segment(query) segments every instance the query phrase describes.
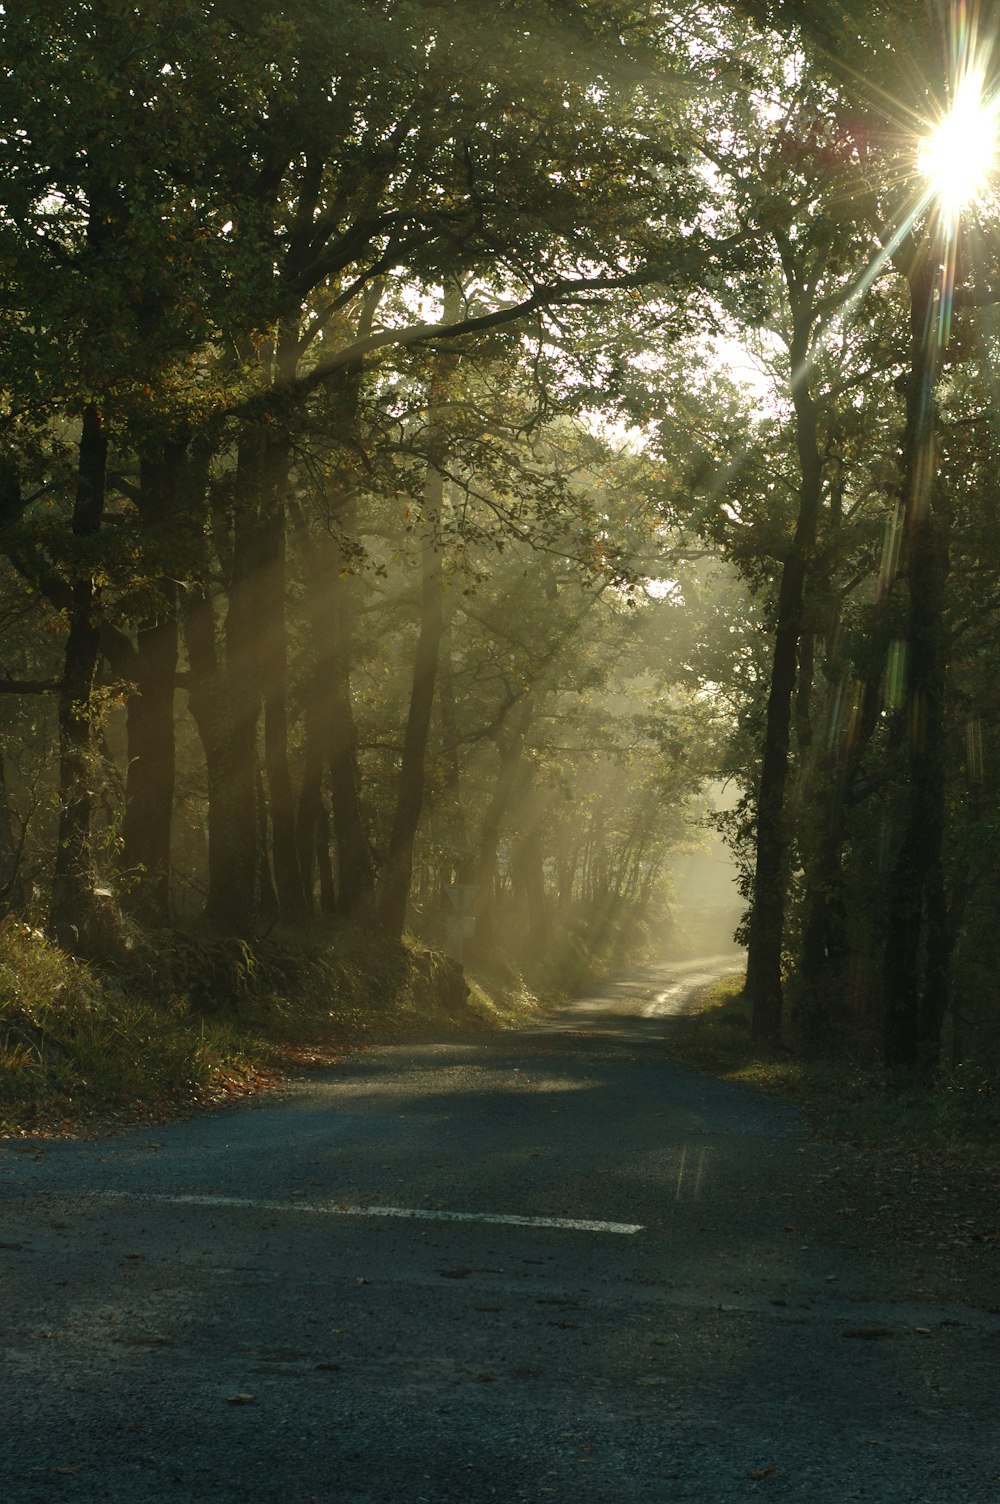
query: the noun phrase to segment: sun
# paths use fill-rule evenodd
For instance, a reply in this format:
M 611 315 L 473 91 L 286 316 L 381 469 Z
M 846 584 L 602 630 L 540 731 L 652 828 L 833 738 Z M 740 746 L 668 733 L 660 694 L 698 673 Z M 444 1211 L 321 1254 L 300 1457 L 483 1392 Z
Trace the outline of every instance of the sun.
M 983 192 L 991 175 L 998 166 L 998 99 L 985 97 L 982 76 L 970 70 L 961 79 L 955 89 L 951 107 L 922 142 L 918 154 L 918 166 L 945 215 L 954 219 Z

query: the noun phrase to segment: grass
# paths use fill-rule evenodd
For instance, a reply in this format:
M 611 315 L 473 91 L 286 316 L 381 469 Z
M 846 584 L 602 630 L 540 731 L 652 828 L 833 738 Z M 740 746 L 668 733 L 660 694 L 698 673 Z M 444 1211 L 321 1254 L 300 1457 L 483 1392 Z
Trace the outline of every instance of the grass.
M 256 946 L 192 931 L 137 938 L 113 969 L 103 970 L 71 958 L 38 930 L 12 919 L 0 920 L 0 1136 L 96 1130 L 129 1121 L 168 1116 L 200 1104 L 226 1101 L 277 1083 L 288 1068 L 332 1062 L 364 1040 L 509 1025 L 530 1008 L 533 999 L 517 986 L 482 976 L 468 989 L 455 962 L 412 941 L 392 947 L 358 931 L 320 929 L 272 937 Z
M 788 1051 L 763 1050 L 751 1039 L 749 1006 L 742 993 L 743 976 L 729 977 L 705 991 L 702 1009 L 669 1035 L 669 1054 L 713 1075 L 745 1083 L 800 1105 L 813 1127 L 821 1136 L 890 1148 L 924 1148 L 938 1153 L 955 1151 L 1000 1164 L 1000 1093 L 986 1076 L 971 1069 L 954 1072 L 931 1089 L 896 1090 L 888 1088 L 879 1070 L 842 1063 L 828 1063 L 804 1059 Z

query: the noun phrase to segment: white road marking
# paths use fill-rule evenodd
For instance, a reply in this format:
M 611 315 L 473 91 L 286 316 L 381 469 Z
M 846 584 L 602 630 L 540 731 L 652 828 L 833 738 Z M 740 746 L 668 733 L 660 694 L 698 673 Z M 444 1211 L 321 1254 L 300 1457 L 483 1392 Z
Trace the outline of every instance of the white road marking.
M 98 1193 L 103 1199 L 130 1200 L 179 1205 L 249 1209 L 280 1213 L 288 1212 L 331 1216 L 370 1217 L 479 1223 L 633 1235 L 642 1230 L 643 1225 L 595 1220 L 494 1213 L 484 1213 L 381 1206 L 366 1206 L 335 1202 L 285 1202 L 217 1195 L 171 1195 L 108 1191 Z

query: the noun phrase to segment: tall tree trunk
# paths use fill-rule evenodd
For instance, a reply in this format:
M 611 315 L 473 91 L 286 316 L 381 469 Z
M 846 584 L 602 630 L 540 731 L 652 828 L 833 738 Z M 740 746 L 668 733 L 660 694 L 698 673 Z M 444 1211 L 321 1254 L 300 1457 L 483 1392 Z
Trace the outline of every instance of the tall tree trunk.
M 248 440 L 241 444 L 237 467 L 237 489 L 240 500 L 234 525 L 233 572 L 224 627 L 224 672 L 219 673 L 221 737 L 217 751 L 230 783 L 224 806 L 228 818 L 225 839 L 230 849 L 225 867 L 230 881 L 241 884 L 242 891 L 220 895 L 220 908 L 208 917 L 227 928 L 225 914 L 250 916 L 250 931 L 256 926 L 260 897 L 258 818 L 259 733 L 261 704 L 261 681 L 258 586 L 267 558 L 267 543 L 256 513 L 257 467 L 256 446 Z
M 326 532 L 320 528 L 312 535 L 299 505 L 291 503 L 289 515 L 300 552 L 300 567 L 306 583 L 306 608 L 308 612 L 309 632 L 315 656 L 306 674 L 303 692 L 304 755 L 296 818 L 296 838 L 299 866 L 307 902 L 312 906 L 317 866 L 322 870 L 321 840 L 330 840 L 323 801 L 323 781 L 330 737 L 330 707 L 328 690 L 331 668 L 333 627 L 331 606 L 332 544 Z M 328 843 L 325 862 L 329 865 Z
M 373 909 L 375 882 L 374 865 L 361 802 L 361 783 L 351 688 L 354 588 L 346 546 L 357 534 L 357 495 L 348 481 L 332 518 L 338 537 L 319 532 L 315 540 L 307 538 L 304 522 L 298 518 L 305 568 L 314 588 L 310 591 L 313 635 L 318 651 L 312 682 L 307 694 L 306 762 L 296 827 L 300 860 L 311 875 L 306 890 L 311 891 L 312 853 L 319 868 L 322 910 L 357 915 Z M 337 391 L 339 424 L 345 434 L 356 437 L 364 366 L 360 361 L 344 369 Z M 316 761 L 316 741 L 320 742 L 330 767 L 333 835 L 337 856 L 336 894 L 329 857 L 330 828 L 322 798 L 322 765 Z M 363 299 L 356 331 L 358 339 L 369 333 L 384 289 L 381 279 L 373 281 Z M 311 222 L 302 222 L 307 245 Z
M 286 510 L 292 447 L 291 434 L 277 421 L 271 425 L 250 422 L 241 433 L 237 461 L 232 582 L 225 628 L 227 677 L 236 733 L 248 739 L 239 770 L 243 781 L 249 776 L 251 754 L 256 784 L 257 734 L 263 719 L 263 758 L 266 772 L 275 888 L 280 916 L 293 922 L 306 918 L 310 908 L 302 878 L 296 829 L 296 807 L 289 764 L 287 693 L 287 635 L 285 614 Z M 278 387 L 294 377 L 298 358 L 299 319 L 293 314 L 280 322 L 274 341 L 262 347 L 259 356 L 264 378 Z
M 869 644 L 867 675 L 861 683 L 852 678 L 850 663 L 838 652 L 839 624 L 835 619 L 826 638 L 827 693 L 820 745 L 814 748 L 808 771 L 802 853 L 805 877 L 801 947 L 797 972 L 798 992 L 797 1021 L 806 1051 L 822 1056 L 839 1053 L 845 1045 L 843 1022 L 847 963 L 849 955 L 848 915 L 843 858 L 850 808 L 857 800 L 857 785 L 865 753 L 875 733 L 884 704 L 883 686 L 890 642 L 891 619 L 886 610 L 892 589 L 891 571 L 883 567 L 876 603 L 878 609 L 874 642 Z M 888 542 L 885 556 L 890 559 L 894 546 Z
M 266 694 L 271 719 L 265 719 L 265 748 L 271 796 L 272 828 L 282 910 L 294 919 L 302 913 L 301 889 L 287 753 L 284 710 L 283 527 L 284 486 L 289 452 L 287 440 L 249 429 L 241 439 L 237 462 L 232 571 L 224 630 L 225 668 L 218 661 L 212 612 L 207 598 L 188 612 L 188 644 L 191 663 L 191 707 L 202 736 L 209 780 L 210 818 L 210 881 L 206 915 L 217 928 L 242 934 L 254 932 L 264 891 L 271 889 L 270 872 L 262 887 L 258 737 Z
M 329 855 L 330 828 L 322 797 L 323 771 L 329 762 L 333 816 L 333 837 L 337 854 L 336 910 L 345 915 L 362 913 L 372 908 L 375 884 L 373 859 L 362 809 L 356 733 L 351 690 L 351 671 L 353 656 L 353 601 L 355 585 L 343 543 L 323 530 L 310 537 L 302 518 L 294 513 L 309 587 L 310 628 L 317 653 L 305 692 L 305 759 L 296 826 L 301 865 L 311 891 L 313 873 L 318 865 L 324 913 L 334 903 Z M 347 491 L 339 502 L 334 521 L 344 541 L 357 529 L 357 508 L 355 496 Z
M 224 933 L 250 936 L 256 928 L 259 904 L 259 873 L 257 845 L 256 756 L 255 739 L 250 741 L 236 729 L 238 721 L 230 702 L 228 678 L 220 668 L 212 599 L 207 589 L 193 590 L 186 595 L 183 620 L 189 665 L 189 704 L 204 750 L 208 791 L 208 888 L 205 911 L 207 921 Z
M 383 872 L 378 907 L 379 926 L 386 935 L 397 940 L 403 935 L 412 874 L 414 841 L 424 799 L 425 763 L 439 654 L 444 625 L 441 580 L 442 566 L 440 541 L 437 535 L 443 495 L 443 478 L 433 467 L 429 472 L 425 488 L 425 536 L 422 548 L 421 591 L 421 618 L 393 820 Z
M 337 854 L 336 911 L 345 915 L 365 913 L 373 906 L 375 884 L 374 867 L 361 802 L 360 775 L 351 687 L 353 647 L 353 580 L 349 577 L 347 557 L 339 543 L 324 533 L 308 540 L 303 526 L 304 551 L 310 586 L 310 621 L 317 654 L 306 690 L 305 725 L 305 759 L 296 826 L 301 867 L 311 889 L 314 871 L 319 868 L 324 913 L 333 902 L 329 856 L 330 827 L 322 799 L 323 772 L 330 765 L 334 842 Z M 351 531 L 356 524 L 356 509 L 352 498 L 345 498 L 337 519 L 342 530 Z
M 542 837 L 543 800 L 540 791 L 531 783 L 518 819 L 524 831 L 515 847 L 512 857 L 512 879 L 524 896 L 527 917 L 526 950 L 536 956 L 541 955 L 547 942 L 549 933 L 549 906 L 544 873 L 544 854 Z
M 479 848 L 476 866 L 476 890 L 474 904 L 475 936 L 470 950 L 481 956 L 488 956 L 494 948 L 494 907 L 497 859 L 503 822 L 512 801 L 517 776 L 534 707 L 532 700 L 521 700 L 509 713 L 509 725 L 500 727 L 495 735 L 499 758 L 499 767 L 491 799 L 484 815 L 479 838 Z
M 336 563 L 330 575 L 331 643 L 328 685 L 330 786 L 334 841 L 337 858 L 337 912 L 357 916 L 371 911 L 374 905 L 375 873 L 370 840 L 362 806 L 357 727 L 355 721 L 351 683 L 353 656 L 353 621 L 355 581 Z
M 303 712 L 304 740 L 303 762 L 295 829 L 299 868 L 307 903 L 312 907 L 319 852 L 320 831 L 325 815 L 323 803 L 323 779 L 328 741 L 327 708 L 320 696 L 313 674 L 313 684 L 306 686 L 306 701 Z
M 269 928 L 281 915 L 278 893 L 272 874 L 270 858 L 271 846 L 269 839 L 269 811 L 262 770 L 258 767 L 256 782 L 256 813 L 259 904 L 258 917 Z
M 285 618 L 285 506 L 292 446 L 287 433 L 272 434 L 253 426 L 241 437 L 237 467 L 237 508 L 234 521 L 234 573 L 226 622 L 227 672 L 240 726 L 254 748 L 263 710 L 263 751 L 267 780 L 275 886 L 281 916 L 294 922 L 303 918 L 308 910 L 297 853 L 295 806 L 288 757 L 287 692 L 287 638 Z
M 337 910 L 337 898 L 333 870 L 330 853 L 330 822 L 326 807 L 321 800 L 316 826 L 316 857 L 319 880 L 320 900 L 320 912 L 327 916 L 333 916 Z
M 190 709 L 204 753 L 207 785 L 207 830 L 208 876 L 205 916 L 210 924 L 224 933 L 250 937 L 256 928 L 259 900 L 256 842 L 256 721 L 249 740 L 236 729 L 238 720 L 232 701 L 232 682 L 221 661 L 214 596 L 210 585 L 190 587 L 182 596 L 180 615 L 188 661 L 187 685 Z M 199 448 L 191 456 L 191 495 L 204 494 L 211 455 L 207 448 Z M 213 527 L 220 540 L 219 557 L 224 574 L 235 574 L 233 562 L 226 548 L 225 530 L 213 520 Z M 212 568 L 207 557 L 202 561 L 202 578 L 207 580 Z
M 804 588 L 809 557 L 815 544 L 822 493 L 822 466 L 818 443 L 816 406 L 809 390 L 806 365 L 813 314 L 811 307 L 798 305 L 792 296 L 793 331 L 790 349 L 791 386 L 800 474 L 799 505 L 794 537 L 782 569 L 779 592 L 778 617 L 767 707 L 765 736 L 757 805 L 756 861 L 749 932 L 747 985 L 752 1011 L 752 1035 L 759 1043 L 776 1044 L 781 1038 L 783 994 L 781 972 L 787 880 L 787 847 L 785 796 L 789 761 L 790 726 L 803 612 Z M 786 280 L 793 295 L 794 279 L 786 263 Z
M 95 715 L 93 697 L 100 652 L 99 622 L 100 592 L 93 575 L 81 571 L 73 583 L 70 625 L 65 650 L 64 672 L 58 700 L 60 813 L 51 905 L 51 926 L 58 940 L 72 948 L 87 943 L 93 919 L 93 881 L 90 856 L 90 837 L 93 802 L 91 789 Z M 72 522 L 73 535 L 81 540 L 92 536 L 100 529 L 105 505 L 108 440 L 100 411 L 93 403 L 85 410 L 79 449 L 77 483 Z
M 261 651 L 264 722 L 264 760 L 267 771 L 275 884 L 281 917 L 294 922 L 305 918 L 310 910 L 300 867 L 296 827 L 296 812 L 289 762 L 287 696 L 287 636 L 285 616 L 285 489 L 287 485 L 290 451 L 287 441 L 263 457 L 268 471 L 263 478 L 263 518 L 267 555 L 259 585 L 261 605 Z
M 933 1081 L 939 1069 L 943 1026 L 951 1002 L 951 968 L 957 933 L 952 923 L 942 861 L 938 858 L 932 863 L 928 874 L 925 893 L 926 953 L 924 983 L 920 1003 L 918 1023 L 918 1065 L 924 1080 Z
M 909 729 L 903 829 L 890 879 L 883 975 L 883 1052 L 887 1070 L 896 1077 L 933 1073 L 937 1066 L 943 1010 L 940 948 L 931 952 L 936 967 L 924 984 L 931 989 L 924 1004 L 921 994 L 921 953 L 927 904 L 943 909 L 941 866 L 945 825 L 945 674 L 944 605 L 949 562 L 947 525 L 940 499 L 936 500 L 935 387 L 941 336 L 938 329 L 939 301 L 945 294 L 937 268 L 921 268 L 910 279 L 910 327 L 911 357 L 902 463 L 905 504 L 906 574 L 909 593 L 906 684 Z
M 21 851 L 21 842 L 14 838 L 14 824 L 6 780 L 5 759 L 0 751 L 0 914 L 16 912 L 24 905 L 25 894 L 19 871 Z
M 439 532 L 444 496 L 444 482 L 442 472 L 429 461 L 424 498 L 424 538 L 422 550 L 420 626 L 393 821 L 383 870 L 378 906 L 378 925 L 387 936 L 398 940 L 403 932 L 412 876 L 414 842 L 424 799 L 425 763 L 439 658 L 445 623 L 442 593 L 442 558 Z M 454 358 L 438 355 L 432 378 L 428 404 L 429 423 L 434 426 L 436 409 L 445 396 Z M 453 322 L 459 316 L 461 294 L 458 285 L 450 280 L 443 288 L 444 322 Z
M 146 924 L 165 925 L 170 915 L 170 866 L 175 774 L 174 702 L 179 641 L 177 612 L 178 588 L 174 578 L 164 573 L 156 580 L 157 609 L 139 625 L 136 643 L 136 683 L 127 700 L 127 750 L 122 865 L 132 882 L 125 899 L 131 912 Z M 159 543 L 174 513 L 185 444 L 169 445 L 161 457 L 141 459 L 139 510 L 145 532 Z
M 464 884 L 470 879 L 471 852 L 468 828 L 462 801 L 459 729 L 454 677 L 452 616 L 450 610 L 446 612 L 440 657 L 438 698 L 441 728 L 441 754 L 444 772 L 439 802 L 440 840 L 444 855 L 440 877 L 442 905 L 446 902 L 443 891 L 455 880 Z

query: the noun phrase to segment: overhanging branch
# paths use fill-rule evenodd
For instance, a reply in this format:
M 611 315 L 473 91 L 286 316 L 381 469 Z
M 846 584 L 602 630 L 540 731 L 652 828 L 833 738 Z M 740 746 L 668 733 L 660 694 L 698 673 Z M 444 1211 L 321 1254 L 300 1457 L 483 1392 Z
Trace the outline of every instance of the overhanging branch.
M 384 349 L 403 349 L 439 341 L 450 341 L 500 328 L 519 321 L 544 308 L 573 302 L 590 303 L 592 294 L 629 290 L 650 281 L 648 273 L 635 273 L 620 277 L 582 278 L 539 287 L 531 295 L 515 303 L 503 305 L 489 313 L 448 323 L 421 323 L 402 328 L 383 330 L 351 342 L 300 376 L 260 392 L 231 410 L 232 416 L 251 417 L 261 414 L 275 401 L 285 401 L 306 395 L 347 368 L 354 367 L 368 356 Z

